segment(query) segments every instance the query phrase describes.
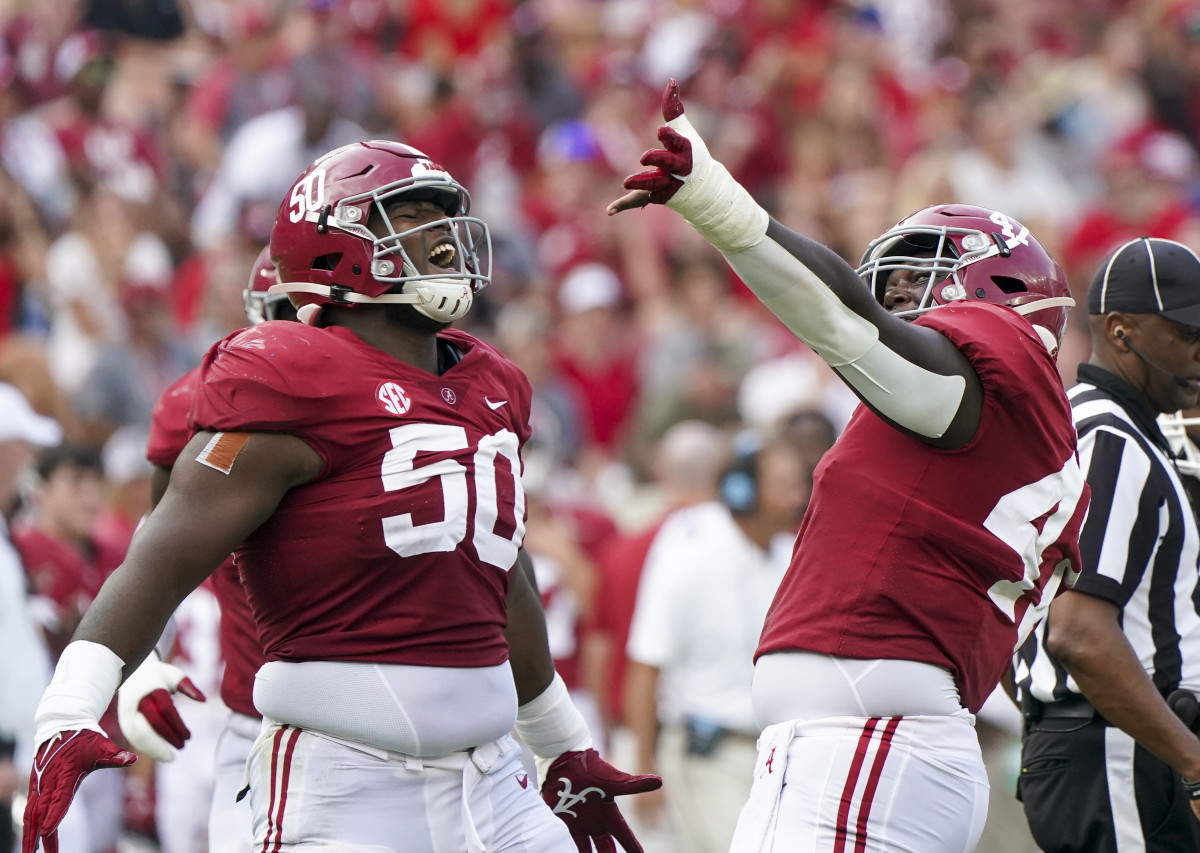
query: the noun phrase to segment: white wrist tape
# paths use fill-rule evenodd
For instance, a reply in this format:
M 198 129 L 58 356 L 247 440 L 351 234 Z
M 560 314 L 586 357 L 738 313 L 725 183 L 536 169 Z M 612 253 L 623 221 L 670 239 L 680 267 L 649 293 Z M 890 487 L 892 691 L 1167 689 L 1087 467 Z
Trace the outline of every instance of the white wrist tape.
M 540 787 L 552 760 L 564 752 L 586 750 L 594 745 L 586 722 L 571 700 L 569 693 L 561 677 L 556 673 L 550 685 L 535 699 L 518 707 L 515 728 L 518 735 L 535 755 Z
M 107 736 L 99 724 L 100 718 L 108 707 L 121 681 L 124 662 L 107 646 L 87 641 L 74 641 L 65 648 L 57 664 L 53 678 L 42 697 L 35 716 L 35 747 L 39 747 L 56 734 L 64 731 L 91 730 Z
M 681 115 L 667 124 L 692 142 L 692 173 L 682 177 L 684 184 L 666 204 L 680 213 L 702 237 L 723 253 L 736 252 L 754 245 L 765 235 L 770 217 L 743 187 L 736 182 L 725 167 L 711 156 L 706 145 L 685 115 Z

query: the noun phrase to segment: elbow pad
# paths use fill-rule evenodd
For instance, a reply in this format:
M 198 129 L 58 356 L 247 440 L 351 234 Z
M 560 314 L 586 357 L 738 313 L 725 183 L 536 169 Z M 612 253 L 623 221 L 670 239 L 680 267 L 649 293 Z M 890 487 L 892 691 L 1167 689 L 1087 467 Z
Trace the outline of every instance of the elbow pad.
M 814 349 L 866 402 L 896 424 L 931 439 L 943 436 L 959 410 L 967 384 L 962 376 L 937 374 L 900 356 L 880 341 L 876 326 L 846 306 L 828 286 L 801 261 L 769 237 L 765 237 L 746 249 L 725 255 L 731 267 L 764 304 L 802 341 Z

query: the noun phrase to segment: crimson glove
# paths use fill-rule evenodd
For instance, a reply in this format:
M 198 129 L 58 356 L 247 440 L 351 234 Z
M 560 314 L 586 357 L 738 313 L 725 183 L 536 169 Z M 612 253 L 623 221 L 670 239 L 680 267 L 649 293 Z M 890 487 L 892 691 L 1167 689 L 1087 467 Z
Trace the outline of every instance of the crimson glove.
M 556 815 L 566 823 L 580 853 L 590 853 L 593 842 L 597 853 L 616 853 L 614 838 L 629 853 L 642 853 L 642 849 L 613 800 L 615 796 L 651 792 L 661 787 L 662 779 L 655 775 L 633 776 L 618 770 L 602 759 L 594 748 L 583 751 L 568 751 L 557 757 L 551 764 L 541 791 L 544 800 Z
M 119 747 L 105 736 L 90 730 L 59 732 L 41 746 L 33 763 L 23 821 L 22 853 L 36 853 L 40 840 L 44 840 L 46 853 L 58 853 L 57 829 L 66 812 L 79 785 L 88 774 L 97 769 L 130 766 L 136 761 L 136 754 Z
M 692 146 L 690 141 L 671 127 L 664 125 L 658 129 L 658 139 L 663 144 L 663 149 L 651 149 L 645 152 L 640 161 L 642 165 L 654 167 L 650 170 L 637 173 L 626 178 L 623 185 L 625 189 L 645 192 L 649 195 L 627 196 L 610 206 L 610 215 L 620 209 L 643 206 L 648 203 L 663 204 L 670 200 L 683 185 L 681 178 L 690 174 L 693 166 Z M 661 107 L 664 120 L 668 122 L 682 115 L 684 110 L 680 97 L 677 81 L 672 77 L 664 90 Z
M 176 749 L 181 749 L 191 734 L 175 706 L 169 691 L 164 688 L 158 688 L 142 698 L 137 707 L 155 732 Z M 205 695 L 186 677 L 179 684 L 177 691 L 196 701 L 205 701 Z
M 120 727 L 128 743 L 141 754 L 158 761 L 173 761 L 177 750 L 181 749 L 191 734 L 175 706 L 172 694 L 178 692 L 196 701 L 205 702 L 205 696 L 177 666 L 161 661 L 153 651 L 118 690 L 117 708 Z

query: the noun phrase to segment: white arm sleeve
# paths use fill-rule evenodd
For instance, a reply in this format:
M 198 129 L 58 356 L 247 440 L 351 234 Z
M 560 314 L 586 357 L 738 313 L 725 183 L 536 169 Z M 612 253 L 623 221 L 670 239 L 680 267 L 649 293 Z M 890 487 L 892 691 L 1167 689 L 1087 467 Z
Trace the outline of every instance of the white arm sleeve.
M 798 337 L 833 367 L 872 407 L 900 426 L 932 439 L 943 436 L 957 413 L 967 386 L 962 376 L 937 374 L 905 359 L 880 342 L 876 326 L 846 306 L 817 275 L 792 254 L 766 235 L 770 217 L 722 165 L 713 159 L 706 146 L 684 114 L 667 123 L 691 142 L 694 168 L 668 203 L 725 256 L 731 267 L 764 304 Z
M 871 406 L 897 424 L 926 437 L 937 438 L 944 434 L 957 413 L 967 386 L 963 376 L 937 374 L 902 357 L 878 340 L 878 328 L 843 304 L 833 292 L 797 258 L 766 235 L 755 246 L 725 256 L 731 267 L 755 294 L 799 339 L 810 346 L 848 382 Z

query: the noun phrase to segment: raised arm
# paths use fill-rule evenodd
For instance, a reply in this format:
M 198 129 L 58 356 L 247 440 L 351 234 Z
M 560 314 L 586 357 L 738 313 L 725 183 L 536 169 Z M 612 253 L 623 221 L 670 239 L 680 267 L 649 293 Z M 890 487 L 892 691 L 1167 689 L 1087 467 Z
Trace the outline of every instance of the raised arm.
M 631 192 L 609 205 L 609 214 L 658 202 L 677 211 L 726 258 L 731 267 L 755 294 L 799 339 L 810 346 L 836 371 L 865 404 L 897 428 L 938 447 L 959 448 L 974 436 L 982 407 L 982 386 L 967 357 L 947 338 L 931 328 L 914 325 L 888 313 L 847 263 L 825 246 L 793 232 L 771 218 L 712 156 L 684 113 L 676 82 L 671 80 L 663 96 L 663 117 L 668 123 L 658 131 L 663 148 L 646 152 L 641 162 L 653 169 L 629 177 L 624 184 Z

